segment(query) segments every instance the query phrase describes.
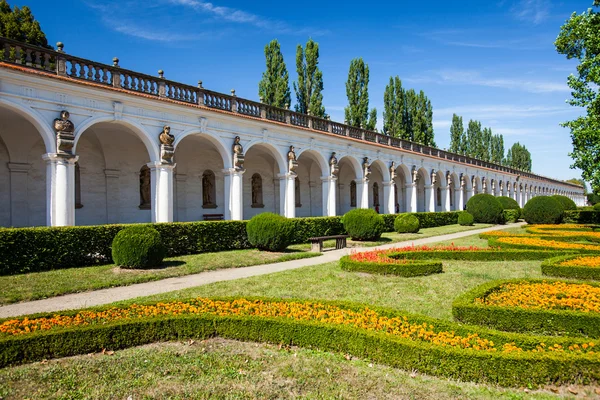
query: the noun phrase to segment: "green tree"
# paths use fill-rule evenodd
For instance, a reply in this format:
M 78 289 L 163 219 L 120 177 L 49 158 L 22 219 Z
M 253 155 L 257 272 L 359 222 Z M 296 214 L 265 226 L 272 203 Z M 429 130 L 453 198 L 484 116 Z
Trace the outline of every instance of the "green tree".
M 367 64 L 365 64 L 362 58 L 358 58 L 351 60 L 346 87 L 346 92 L 348 100 L 348 105 L 345 109 L 345 120 L 349 125 L 366 129 L 368 127 L 376 125 L 376 111 L 372 110 L 369 116 L 369 98 L 368 94 L 369 74 L 369 69 Z M 375 117 L 375 121 L 368 117 Z
M 325 117 L 325 109 L 323 105 L 323 78 L 321 70 L 318 68 L 319 56 L 319 45 L 311 39 L 309 39 L 304 50 L 301 45 L 297 45 L 296 58 L 296 65 L 298 76 L 298 83 L 294 82 L 293 86 L 296 96 L 297 103 L 295 107 L 296 112 L 321 117 Z
M 383 128 L 383 132 L 388 135 L 393 137 L 405 139 L 405 114 L 406 110 L 405 93 L 400 78 L 397 76 L 393 78 L 391 76 L 389 83 L 385 88 L 384 97 Z
M 21 8 L 15 6 L 12 10 L 6 0 L 0 0 L 0 36 L 34 45 L 51 49 L 52 47 L 48 45 L 46 36 L 42 30 L 38 21 L 36 21 L 29 7 L 25 6 Z
M 490 162 L 491 160 L 492 134 L 491 128 L 483 128 L 481 136 L 481 160 Z
M 503 163 L 504 159 L 504 141 L 502 135 L 493 135 L 491 139 L 490 156 L 490 161 L 499 165 Z
M 416 93 L 413 88 L 405 92 L 405 107 L 403 113 L 403 118 L 404 136 L 402 139 L 413 141 L 415 140 L 413 121 L 414 117 L 416 116 L 418 107 L 417 102 L 418 98 Z
M 571 74 L 567 80 L 569 86 L 572 90 L 572 97 L 568 103 L 574 106 L 586 109 L 586 115 L 562 124 L 570 129 L 573 146 L 573 150 L 570 154 L 574 161 L 572 168 L 581 168 L 583 178 L 589 182 L 594 191 L 600 191 L 600 126 L 600 13 L 591 8 L 579 15 L 574 12 L 562 27 L 555 43 L 558 53 L 563 54 L 569 59 L 578 59 L 580 63 L 577 67 L 577 75 Z M 594 0 L 593 4 L 596 8 L 600 6 L 600 0 Z
M 518 142 L 515 142 L 507 154 L 507 165 L 510 167 L 528 172 L 531 172 L 532 165 L 530 152 L 522 145 Z
M 265 46 L 266 69 L 259 84 L 259 95 L 264 103 L 272 106 L 284 108 L 289 107 L 291 99 L 289 84 L 289 75 L 281 51 L 279 42 L 275 39 Z
M 584 194 L 588 194 L 588 190 L 586 182 L 582 179 L 575 178 L 571 178 L 571 179 L 566 180 L 566 182 L 577 184 L 582 186 L 584 190 Z
M 376 108 L 374 108 L 370 111 L 368 120 L 365 126 L 365 129 L 372 131 L 377 131 L 376 127 L 377 121 L 377 112 Z
M 474 158 L 481 159 L 483 155 L 483 146 L 482 139 L 481 122 L 474 120 L 470 120 L 468 124 L 467 131 L 467 136 L 469 152 L 468 155 Z
M 463 148 L 464 128 L 463 124 L 462 117 L 455 114 L 453 114 L 451 127 L 450 128 L 450 151 L 456 153 L 462 153 Z
M 415 96 L 409 109 L 410 117 L 412 125 L 412 140 L 418 143 L 428 146 L 435 146 L 433 127 L 432 119 L 433 114 L 430 100 L 425 95 L 423 91 L 420 91 L 418 95 L 413 95 Z

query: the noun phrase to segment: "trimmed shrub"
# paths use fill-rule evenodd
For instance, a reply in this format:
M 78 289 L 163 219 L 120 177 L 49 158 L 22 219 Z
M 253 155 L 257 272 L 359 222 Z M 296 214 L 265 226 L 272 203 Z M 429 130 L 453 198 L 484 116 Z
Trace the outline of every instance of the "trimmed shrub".
M 505 331 L 545 333 L 543 334 L 578 336 L 600 337 L 600 314 L 591 312 L 586 313 L 568 310 L 552 310 L 530 309 L 515 307 L 508 307 L 490 306 L 476 302 L 475 299 L 484 297 L 497 290 L 502 284 L 523 282 L 532 283 L 540 283 L 548 281 L 529 279 L 514 279 L 510 280 L 493 281 L 483 284 L 460 296 L 453 302 L 452 311 L 455 319 L 463 323 L 484 326 Z
M 500 202 L 504 210 L 519 210 L 520 208 L 518 202 L 512 198 L 505 196 L 500 196 L 495 198 Z
M 474 222 L 474 220 L 473 215 L 466 211 L 464 211 L 459 213 L 458 222 L 459 225 L 464 226 L 472 226 Z
M 345 214 L 342 219 L 344 227 L 348 235 L 355 240 L 375 240 L 380 238 L 384 230 L 384 219 L 375 210 L 369 209 L 354 209 Z
M 482 194 L 484 193 L 475 195 L 469 199 L 466 206 L 467 210 L 474 218 L 474 222 L 481 223 L 491 223 L 495 224 L 500 223 L 504 223 L 503 216 L 503 208 L 500 202 L 497 198 L 489 194 Z
M 457 224 L 458 222 L 458 215 L 461 211 L 452 211 L 448 212 L 425 212 L 409 213 L 416 216 L 419 221 L 420 229 Z M 394 224 L 396 219 L 399 214 L 380 214 L 384 220 L 384 232 L 395 232 Z
M 600 224 L 600 211 L 592 210 L 568 210 L 570 211 L 565 211 L 563 221 L 564 223 L 581 224 Z
M 112 243 L 112 256 L 114 263 L 122 267 L 131 268 L 150 268 L 159 266 L 163 261 L 166 251 L 165 246 L 163 245 L 160 233 L 152 227 L 147 225 L 135 225 L 122 230 L 116 235 Z
M 392 252 L 388 254 L 388 257 L 396 259 L 421 260 L 431 260 L 429 259 L 444 260 L 475 261 L 522 261 L 543 260 L 550 257 L 555 257 L 566 253 L 576 254 L 573 252 L 568 252 L 556 250 L 494 250 L 496 249 L 472 250 L 468 249 L 462 250 L 430 250 L 417 248 L 417 251 L 411 250 Z
M 333 217 L 309 217 L 288 219 L 293 227 L 293 235 L 292 244 L 305 243 L 308 238 L 322 236 L 343 235 L 346 233 L 340 216 Z
M 541 270 L 543 275 L 576 279 L 600 280 L 600 267 L 574 266 L 565 266 L 559 265 L 563 262 L 582 257 L 581 255 L 562 255 L 562 256 L 550 258 L 543 261 L 541 265 Z
M 600 203 L 596 203 L 593 207 L 593 210 L 596 211 L 600 211 Z
M 394 226 L 395 231 L 399 233 L 416 233 L 419 231 L 420 227 L 418 218 L 412 214 L 404 213 L 405 214 L 400 214 L 396 217 L 395 221 Z
M 564 210 L 560 202 L 553 197 L 547 196 L 539 196 L 533 198 L 526 203 L 523 209 L 524 220 L 529 224 L 557 224 L 561 222 L 564 214 Z
M 506 223 L 514 223 L 518 222 L 518 221 L 521 216 L 522 210 L 520 209 L 505 209 L 503 212 L 503 216 Z
M 283 251 L 292 243 L 293 225 L 286 217 L 272 213 L 267 212 L 256 215 L 247 223 L 246 228 L 249 242 L 254 246 L 260 249 L 270 251 Z
M 393 275 L 405 277 L 422 276 L 443 272 L 442 262 L 438 260 L 425 260 L 409 261 L 405 263 L 368 262 L 351 260 L 351 256 L 345 256 L 340 259 L 340 266 L 343 270 L 355 272 L 360 272 L 373 273 L 387 275 Z
M 549 197 L 551 197 L 555 198 L 561 205 L 565 211 L 570 210 L 577 210 L 577 206 L 575 202 L 566 196 L 562 195 L 553 195 Z

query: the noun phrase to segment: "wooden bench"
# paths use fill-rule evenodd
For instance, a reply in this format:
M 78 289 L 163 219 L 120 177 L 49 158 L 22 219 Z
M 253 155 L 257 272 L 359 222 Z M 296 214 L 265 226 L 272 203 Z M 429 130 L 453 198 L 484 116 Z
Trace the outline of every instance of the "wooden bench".
M 206 221 L 215 221 L 224 220 L 224 215 L 222 214 L 203 214 L 203 219 Z
M 307 239 L 311 244 L 311 252 L 323 252 L 323 242 L 326 240 L 331 240 L 336 239 L 336 244 L 335 249 L 342 249 L 346 247 L 347 243 L 347 239 L 350 235 L 336 235 L 332 236 L 312 237 Z

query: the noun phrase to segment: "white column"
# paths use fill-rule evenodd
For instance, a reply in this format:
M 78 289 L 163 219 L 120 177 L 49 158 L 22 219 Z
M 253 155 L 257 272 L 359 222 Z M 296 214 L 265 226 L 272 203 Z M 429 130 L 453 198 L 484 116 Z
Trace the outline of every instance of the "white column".
M 395 181 L 390 181 L 388 182 L 383 182 L 383 213 L 388 214 L 395 214 L 395 200 L 394 189 Z
M 31 165 L 27 163 L 12 163 L 7 163 L 10 173 L 10 225 L 14 227 L 27 226 L 29 225 L 27 184 L 28 180 L 28 172 L 31 167 Z
M 47 165 L 46 171 L 47 175 L 47 211 L 47 226 L 70 226 L 75 225 L 75 163 L 78 158 L 77 156 L 48 153 L 42 156 Z
M 406 184 L 406 212 L 417 212 L 417 185 L 413 183 L 411 184 Z
M 120 222 L 120 188 L 119 184 L 120 170 L 116 169 L 105 169 L 106 189 L 106 207 L 107 223 L 111 224 Z
M 518 202 L 518 187 L 516 188 L 513 187 L 512 195 L 514 200 Z
M 451 211 L 451 205 L 450 192 L 449 187 L 442 187 L 441 190 L 442 198 L 443 210 L 449 212 L 447 211 Z
M 173 170 L 176 164 L 164 164 L 157 162 L 147 164 L 151 171 L 151 200 L 152 222 L 173 222 L 173 210 L 174 206 L 173 185 Z
M 287 173 L 278 175 L 280 182 L 280 214 L 288 218 L 295 218 L 295 182 L 296 174 L 291 173 Z
M 223 170 L 224 176 L 224 203 L 225 201 L 224 216 L 224 220 L 243 220 L 243 173 L 246 171 L 232 168 Z
M 466 194 L 467 194 L 465 203 L 463 204 L 465 205 L 467 204 L 469 199 L 472 197 L 473 197 L 474 189 L 470 188 L 472 189 L 467 189 Z
M 356 180 L 357 196 L 357 208 L 369 208 L 369 196 L 368 179 L 362 179 L 360 180 Z
M 462 186 L 459 190 L 459 198 L 457 208 L 458 211 L 462 211 L 464 209 L 465 201 L 465 196 L 464 189 Z
M 425 186 L 426 210 L 429 212 L 435 212 L 435 190 L 434 185 Z
M 325 176 L 321 177 L 322 185 L 322 194 L 323 216 L 330 216 L 328 217 L 336 216 L 337 194 L 337 177 L 333 176 Z
M 518 191 L 518 198 L 519 206 L 522 208 L 524 205 L 524 198 L 525 194 L 523 190 L 519 188 Z

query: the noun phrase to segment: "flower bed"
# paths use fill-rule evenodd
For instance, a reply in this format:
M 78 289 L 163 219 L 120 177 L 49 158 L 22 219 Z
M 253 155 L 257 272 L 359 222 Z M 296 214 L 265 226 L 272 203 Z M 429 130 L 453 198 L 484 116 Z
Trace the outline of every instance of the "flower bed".
M 511 236 L 507 237 L 490 238 L 488 242 L 490 246 L 496 246 L 509 249 L 542 249 L 565 250 L 593 253 L 600 252 L 600 245 L 594 244 L 575 243 L 557 240 L 551 240 L 548 238 L 543 238 L 532 236 Z
M 96 309 L 7 320 L 0 323 L 0 366 L 8 365 L 53 357 L 88 353 L 106 348 L 117 349 L 163 340 L 217 336 L 236 339 L 290 344 L 345 352 L 396 367 L 467 380 L 494 382 L 505 386 L 533 384 L 579 382 L 598 382 L 600 378 L 600 342 L 586 339 L 538 337 L 490 331 L 384 309 L 346 303 L 259 299 L 212 299 L 198 298 L 191 300 Z
M 374 273 L 388 275 L 388 274 L 407 277 L 420 276 L 443 272 L 442 263 L 438 260 L 413 260 L 389 257 L 391 254 L 395 254 L 394 249 L 389 250 L 380 250 L 361 252 L 355 252 L 340 259 L 340 267 L 348 271 Z
M 524 332 L 537 332 L 581 336 L 600 337 L 600 285 L 575 282 L 528 280 L 493 281 L 476 288 L 456 299 L 453 304 L 453 316 L 461 322 L 488 326 L 502 330 Z
M 600 256 L 591 256 L 570 255 L 551 258 L 543 262 L 541 267 L 543 275 L 582 279 L 600 280 Z

